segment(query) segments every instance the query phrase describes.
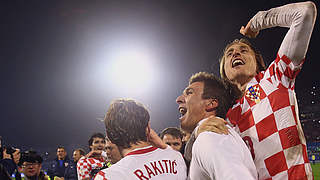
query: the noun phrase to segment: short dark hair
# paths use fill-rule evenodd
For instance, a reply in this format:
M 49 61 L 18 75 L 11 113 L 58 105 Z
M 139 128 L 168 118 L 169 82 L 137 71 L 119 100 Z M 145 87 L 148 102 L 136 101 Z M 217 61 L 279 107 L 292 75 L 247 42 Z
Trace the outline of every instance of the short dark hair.
M 189 84 L 191 84 L 195 82 L 203 82 L 204 84 L 202 98 L 205 99 L 211 99 L 209 98 L 216 99 L 218 102 L 218 106 L 215 110 L 216 112 L 216 116 L 218 116 L 222 118 L 225 118 L 227 112 L 230 107 L 234 104 L 235 100 L 239 98 L 241 94 L 240 90 L 234 85 L 217 77 L 211 73 L 205 72 L 199 72 L 193 75 L 192 75 L 190 79 L 189 80 Z
M 182 140 L 183 136 L 183 135 L 179 128 L 173 127 L 167 127 L 169 128 L 165 128 L 160 134 L 160 138 L 163 139 L 164 135 L 168 134 L 173 136 L 174 137 L 178 138 Z
M 94 138 L 98 138 L 105 139 L 105 135 L 104 135 L 101 133 L 94 133 L 90 138 L 88 141 L 89 147 L 90 147 L 93 143 Z
M 226 75 L 225 72 L 224 68 L 225 60 L 225 54 L 228 48 L 234 44 L 239 43 L 243 43 L 247 45 L 252 49 L 255 54 L 255 57 L 257 65 L 257 73 L 261 72 L 262 71 L 266 70 L 266 66 L 262 56 L 260 52 L 246 39 L 244 38 L 240 38 L 242 39 L 236 39 L 231 42 L 228 44 L 226 46 L 223 52 L 222 56 L 219 61 L 220 63 L 220 75 L 222 79 L 228 80 Z
M 131 147 L 131 144 L 135 144 L 140 141 L 147 141 L 146 129 L 150 120 L 150 116 L 148 111 L 143 104 L 139 103 L 134 100 L 130 99 L 115 99 L 109 107 L 104 120 L 105 122 L 107 136 L 112 143 L 122 148 L 127 148 Z
M 19 166 L 23 166 L 22 165 L 24 162 L 37 163 L 41 164 L 43 161 L 42 157 L 39 154 L 38 155 L 36 151 L 26 151 L 21 153 L 21 157 L 18 164 Z
M 57 148 L 58 151 L 58 149 L 62 149 L 66 150 L 64 146 L 59 145 Z
M 79 155 L 83 155 L 84 157 L 85 153 L 84 149 L 80 148 L 78 148 L 73 151 L 77 151 L 81 154 Z

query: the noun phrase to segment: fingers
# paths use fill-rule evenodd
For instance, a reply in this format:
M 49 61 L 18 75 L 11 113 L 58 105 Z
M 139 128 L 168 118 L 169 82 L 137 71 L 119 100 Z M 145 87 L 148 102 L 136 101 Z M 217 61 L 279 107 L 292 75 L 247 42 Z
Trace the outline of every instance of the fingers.
M 241 26 L 240 31 L 241 34 L 244 35 L 245 35 L 245 27 L 243 26 Z
M 150 132 L 149 141 L 153 146 L 163 149 L 167 148 L 167 143 L 166 145 L 154 130 L 150 128 Z

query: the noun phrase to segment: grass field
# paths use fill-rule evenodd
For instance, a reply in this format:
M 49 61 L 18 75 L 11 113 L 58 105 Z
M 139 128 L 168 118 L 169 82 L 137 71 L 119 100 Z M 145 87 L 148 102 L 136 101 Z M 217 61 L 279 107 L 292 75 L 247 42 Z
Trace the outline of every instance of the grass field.
M 317 164 L 312 165 L 314 164 L 311 164 L 312 170 L 313 170 L 314 180 L 320 180 L 320 163 L 315 163 Z

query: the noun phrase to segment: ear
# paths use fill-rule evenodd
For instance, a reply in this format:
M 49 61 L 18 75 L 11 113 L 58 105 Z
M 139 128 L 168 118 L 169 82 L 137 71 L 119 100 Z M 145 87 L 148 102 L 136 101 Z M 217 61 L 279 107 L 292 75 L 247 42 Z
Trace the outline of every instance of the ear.
M 208 112 L 211 112 L 216 110 L 218 106 L 218 100 L 217 99 L 209 98 L 211 99 L 207 99 L 206 102 L 206 106 L 205 110 Z

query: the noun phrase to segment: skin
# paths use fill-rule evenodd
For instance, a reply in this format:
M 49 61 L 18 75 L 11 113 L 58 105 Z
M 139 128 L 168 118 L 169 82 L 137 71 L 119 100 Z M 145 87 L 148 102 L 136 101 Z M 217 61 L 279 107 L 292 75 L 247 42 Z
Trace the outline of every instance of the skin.
M 182 144 L 182 140 L 178 137 L 173 136 L 169 134 L 165 134 L 163 137 L 163 139 L 162 139 L 164 142 L 165 143 L 172 147 L 174 150 L 179 151 L 181 150 Z
M 250 48 L 246 51 L 241 52 L 241 48 L 240 48 L 243 43 L 237 43 L 227 48 L 229 49 L 225 51 L 226 59 L 224 66 L 226 75 L 229 80 L 237 85 L 244 94 L 246 87 L 248 83 L 257 73 L 257 65 L 253 50 Z M 196 135 L 204 131 L 211 131 L 216 133 L 223 134 L 221 133 L 227 134 L 226 127 L 225 128 L 226 121 L 220 118 L 216 117 L 211 117 L 207 120 L 201 124 Z M 249 21 L 246 26 L 242 26 L 240 29 L 240 33 L 245 36 L 251 38 L 255 38 L 259 33 L 259 31 L 256 32 L 250 29 L 251 21 Z M 245 65 L 241 65 L 232 69 L 232 58 L 236 58 L 234 57 L 241 58 L 245 63 Z M 229 51 L 232 47 L 233 51 Z M 230 53 L 229 57 L 226 56 Z M 248 46 L 244 44 L 244 46 Z
M 121 158 L 122 160 L 122 157 L 119 150 L 117 146 L 109 141 L 107 141 L 106 144 L 106 151 L 108 159 L 110 160 L 112 164 L 113 164 L 117 163 Z
M 24 162 L 22 165 L 22 172 L 28 177 L 37 176 L 40 174 L 41 166 L 42 168 L 41 164 L 37 163 Z
M 183 94 L 178 97 L 177 97 L 176 101 L 179 106 L 179 110 L 181 108 L 185 108 L 188 110 L 187 111 L 183 116 L 178 119 L 180 119 L 181 127 L 184 131 L 186 131 L 190 133 L 194 130 L 198 123 L 200 121 L 205 118 L 210 116 L 211 115 L 215 115 L 214 111 L 211 110 L 215 108 L 216 108 L 218 104 L 216 100 L 212 99 L 203 99 L 202 96 L 203 92 L 204 84 L 203 82 L 195 82 L 191 84 L 183 91 Z
M 100 158 L 101 156 L 102 151 L 106 150 L 105 149 L 106 142 L 104 138 L 101 138 L 97 137 L 93 139 L 92 145 L 89 146 L 91 150 L 85 157 L 93 157 Z
M 73 152 L 73 158 L 74 162 L 78 162 L 78 160 L 82 157 L 84 156 L 82 155 L 81 155 L 79 151 L 77 150 Z
M 243 92 L 245 89 L 247 84 L 257 73 L 257 65 L 254 52 L 249 46 L 245 44 L 240 42 L 241 43 L 236 43 L 230 46 L 225 52 L 225 61 L 224 68 L 226 75 L 228 79 L 229 80 L 238 85 L 238 86 Z M 233 66 L 233 62 L 236 60 L 240 60 L 243 64 L 235 66 Z
M 57 150 L 57 154 L 58 160 L 64 160 L 67 154 L 67 153 L 64 148 L 58 148 Z
M 93 141 L 92 145 L 90 145 L 91 150 L 99 150 L 101 151 L 105 149 L 106 142 L 105 139 L 96 137 L 96 138 L 93 139 Z

